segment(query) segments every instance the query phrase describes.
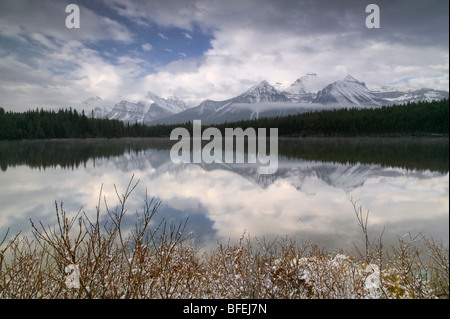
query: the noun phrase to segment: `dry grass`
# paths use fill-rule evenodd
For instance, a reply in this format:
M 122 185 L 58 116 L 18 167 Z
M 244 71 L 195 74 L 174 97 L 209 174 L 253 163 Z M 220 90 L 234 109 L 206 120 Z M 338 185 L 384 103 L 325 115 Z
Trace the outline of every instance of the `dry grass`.
M 365 215 L 361 207 L 352 201 L 356 215 L 366 240 L 365 250 L 358 258 L 342 253 L 328 253 L 309 243 L 298 243 L 287 238 L 269 242 L 243 234 L 237 244 L 221 243 L 214 249 L 201 254 L 193 239 L 184 235 L 185 224 L 174 225 L 163 222 L 151 229 L 150 223 L 160 204 L 146 198 L 144 209 L 137 217 L 135 228 L 130 233 L 124 234 L 123 218 L 127 212 L 126 207 L 127 201 L 137 184 L 132 179 L 122 195 L 116 188 L 116 194 L 120 204 L 113 210 L 109 209 L 101 190 L 94 220 L 80 212 L 70 219 L 61 205 L 56 205 L 56 226 L 46 227 L 41 223 L 32 223 L 34 238 L 17 235 L 6 242 L 7 233 L 0 243 L 0 298 L 449 298 L 449 270 L 448 247 L 431 239 L 420 236 L 399 239 L 399 245 L 388 252 L 382 248 L 382 235 L 377 243 L 369 242 L 367 232 L 368 211 Z M 100 223 L 102 201 L 108 218 L 108 222 Z

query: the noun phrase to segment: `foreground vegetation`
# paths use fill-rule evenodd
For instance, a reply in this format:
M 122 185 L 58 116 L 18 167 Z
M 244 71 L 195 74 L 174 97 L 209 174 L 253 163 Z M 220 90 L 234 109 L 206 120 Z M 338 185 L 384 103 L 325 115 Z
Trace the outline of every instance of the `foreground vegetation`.
M 365 239 L 365 247 L 359 248 L 360 256 L 353 256 L 344 252 L 327 252 L 311 244 L 305 243 L 299 244 L 292 240 L 284 239 L 269 242 L 243 235 L 237 244 L 221 243 L 214 249 L 202 253 L 191 236 L 183 234 L 184 224 L 177 225 L 164 223 L 153 225 L 152 220 L 160 204 L 146 198 L 144 209 L 137 217 L 137 224 L 127 233 L 122 221 L 127 211 L 127 201 L 137 185 L 132 178 L 124 194 L 115 188 L 119 204 L 115 209 L 110 209 L 101 190 L 95 216 L 90 218 L 87 214 L 79 212 L 70 218 L 61 205 L 56 205 L 56 225 L 52 227 L 31 220 L 34 238 L 17 235 L 11 239 L 0 242 L 0 298 L 449 298 L 449 264 L 448 247 L 431 239 L 420 236 L 400 239 L 398 246 L 388 250 L 383 249 L 381 237 L 375 242 L 369 240 L 367 226 L 368 214 L 356 202 L 352 202 L 356 218 Z M 103 223 L 101 215 L 109 218 Z
M 315 111 L 280 117 L 255 119 L 215 125 L 224 134 L 226 128 L 278 128 L 280 136 L 351 136 L 386 135 L 390 136 L 407 135 L 428 135 L 436 134 L 449 136 L 449 99 L 437 101 L 410 103 L 402 105 L 385 106 L 378 108 L 343 108 L 331 110 Z M 30 110 L 24 113 L 6 112 L 0 106 L 0 140 L 75 138 L 104 137 L 110 138 L 127 137 L 168 137 L 173 129 L 177 127 L 184 127 L 192 133 L 192 126 L 191 122 L 171 125 L 156 125 L 150 126 L 139 123 L 125 123 L 118 120 L 98 119 L 93 116 L 73 109 L 54 111 L 47 111 L 42 109 Z

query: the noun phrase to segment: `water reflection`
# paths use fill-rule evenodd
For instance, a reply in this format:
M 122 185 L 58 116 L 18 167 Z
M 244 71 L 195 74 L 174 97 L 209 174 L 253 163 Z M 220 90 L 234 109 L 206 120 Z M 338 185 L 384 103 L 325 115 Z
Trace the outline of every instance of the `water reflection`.
M 0 216 L 0 235 L 10 226 L 13 233 L 19 230 L 29 233 L 29 219 L 44 221 L 44 225 L 54 222 L 54 201 L 62 201 L 67 212 L 78 212 L 81 206 L 87 215 L 94 214 L 101 185 L 109 206 L 114 207 L 118 202 L 115 196 L 114 183 L 123 193 L 133 173 L 140 182 L 129 202 L 127 224 L 132 225 L 136 212 L 142 209 L 146 193 L 163 201 L 158 217 L 177 222 L 189 218 L 187 231 L 193 231 L 205 244 L 238 239 L 244 231 L 252 236 L 293 236 L 300 240 L 309 240 L 329 249 L 351 249 L 354 243 L 360 243 L 362 239 L 350 202 L 350 198 L 357 199 L 370 211 L 369 234 L 377 238 L 384 228 L 384 245 L 395 244 L 397 237 L 409 232 L 415 234 L 422 232 L 448 243 L 449 189 L 448 158 L 448 139 L 360 140 L 280 140 L 280 155 L 278 172 L 273 175 L 258 175 L 257 167 L 241 165 L 220 165 L 174 164 L 169 160 L 170 142 L 166 140 L 136 140 L 77 141 L 65 142 L 60 141 L 4 143 L 0 146 L 0 161 L 3 170 L 0 174 L 0 201 L 2 205 Z

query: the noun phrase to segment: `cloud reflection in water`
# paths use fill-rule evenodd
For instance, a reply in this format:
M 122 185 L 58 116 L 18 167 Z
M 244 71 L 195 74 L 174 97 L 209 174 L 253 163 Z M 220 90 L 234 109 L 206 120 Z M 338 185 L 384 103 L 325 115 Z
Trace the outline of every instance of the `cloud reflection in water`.
M 84 166 L 70 170 L 59 167 L 40 170 L 20 165 L 0 173 L 0 200 L 2 207 L 0 218 L 0 235 L 10 226 L 13 233 L 21 229 L 25 235 L 29 230 L 29 219 L 40 220 L 46 225 L 54 222 L 54 201 L 63 202 L 66 211 L 75 213 L 81 208 L 90 216 L 94 215 L 101 184 L 109 207 L 119 204 L 115 196 L 114 183 L 123 193 L 133 173 L 140 182 L 128 204 L 129 224 L 133 223 L 135 212 L 142 209 L 146 192 L 163 202 L 157 217 L 176 222 L 189 218 L 187 231 L 192 231 L 206 244 L 214 244 L 218 241 L 236 240 L 245 232 L 251 236 L 271 238 L 275 236 L 292 236 L 300 240 L 310 240 L 327 249 L 352 249 L 353 243 L 360 244 L 363 240 L 349 199 L 359 200 L 365 209 L 370 210 L 369 235 L 376 239 L 385 227 L 384 246 L 395 245 L 398 237 L 406 233 L 416 234 L 421 231 L 434 238 L 448 243 L 449 225 L 449 173 L 409 170 L 375 165 L 347 164 L 280 158 L 278 171 L 275 175 L 259 176 L 255 167 L 235 166 L 208 166 L 192 164 L 175 165 L 170 161 L 169 150 L 148 149 L 140 152 L 129 152 L 115 157 L 89 159 Z

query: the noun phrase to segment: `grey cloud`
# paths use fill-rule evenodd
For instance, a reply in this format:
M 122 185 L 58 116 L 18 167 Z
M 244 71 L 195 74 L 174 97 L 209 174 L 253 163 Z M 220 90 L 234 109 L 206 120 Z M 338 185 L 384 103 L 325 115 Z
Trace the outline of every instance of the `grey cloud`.
M 80 29 L 67 29 L 65 21 L 69 14 L 64 11 L 69 2 L 63 1 L 20 1 L 2 0 L 0 3 L 0 34 L 6 36 L 24 39 L 23 37 L 33 33 L 44 35 L 60 40 L 96 41 L 110 39 L 125 42 L 133 42 L 133 36 L 128 29 L 117 22 L 107 17 L 99 16 L 92 11 L 80 5 Z
M 404 1 L 395 0 L 391 1 L 377 1 L 380 9 L 380 30 L 362 28 L 362 35 L 365 39 L 398 43 L 417 47 L 434 46 L 448 50 L 448 45 L 449 31 L 448 27 L 449 23 L 449 14 L 448 16 L 449 5 L 449 1 L 436 0 L 424 1 L 426 0 Z
M 366 6 L 374 1 L 342 0 L 287 0 L 283 1 L 263 0 L 250 0 L 246 1 L 236 0 L 223 1 L 185 0 L 150 1 L 144 2 L 119 0 L 115 0 L 112 5 L 119 13 L 137 22 L 155 23 L 165 26 L 174 26 L 189 29 L 196 25 L 208 30 L 239 29 L 244 28 L 258 30 L 262 32 L 281 33 L 288 35 L 299 34 L 303 36 L 327 36 L 346 37 L 348 41 L 383 41 L 414 45 L 420 45 L 448 47 L 448 0 L 411 0 L 406 2 L 398 0 L 382 0 L 376 1 L 380 9 L 381 23 L 381 29 L 366 29 L 365 20 L 368 14 L 365 10 Z M 112 4 L 109 0 L 105 4 Z
M 135 94 L 138 88 L 151 86 L 165 93 L 181 87 L 203 98 L 222 99 L 229 98 L 262 79 L 273 81 L 286 80 L 293 81 L 305 72 L 313 71 L 336 80 L 349 72 L 369 84 L 381 85 L 408 77 L 414 80 L 412 86 L 422 84 L 417 82 L 421 77 L 428 81 L 439 73 L 437 88 L 448 85 L 448 0 L 363 0 L 280 0 L 167 0 L 163 1 L 99 0 L 92 5 L 83 6 L 84 0 L 78 0 L 81 11 L 81 28 L 77 30 L 65 28 L 65 7 L 70 1 L 25 1 L 1 0 L 0 5 L 0 34 L 2 41 L 0 51 L 0 67 L 8 76 L 0 81 L 3 103 L 17 100 L 16 90 L 24 93 L 19 97 L 38 100 L 42 94 L 47 98 L 59 94 L 61 100 L 99 90 L 118 91 L 122 94 Z M 155 68 L 157 73 L 144 75 L 139 63 L 127 62 L 118 65 L 104 59 L 103 55 L 93 49 L 88 49 L 89 43 L 101 40 L 113 40 L 130 43 L 139 35 L 131 33 L 133 23 L 145 30 L 154 31 L 153 27 L 178 27 L 192 36 L 199 29 L 212 35 L 211 48 L 198 59 L 177 61 Z M 381 13 L 381 29 L 367 29 L 365 25 L 365 6 L 370 3 L 378 3 Z M 100 15 L 102 5 L 115 11 L 116 15 L 108 17 Z M 81 80 L 86 75 L 98 76 L 98 81 Z M 54 91 L 35 88 L 41 84 L 53 87 Z M 102 53 L 114 55 L 114 46 L 111 51 Z M 101 81 L 111 80 L 116 79 L 108 85 Z

